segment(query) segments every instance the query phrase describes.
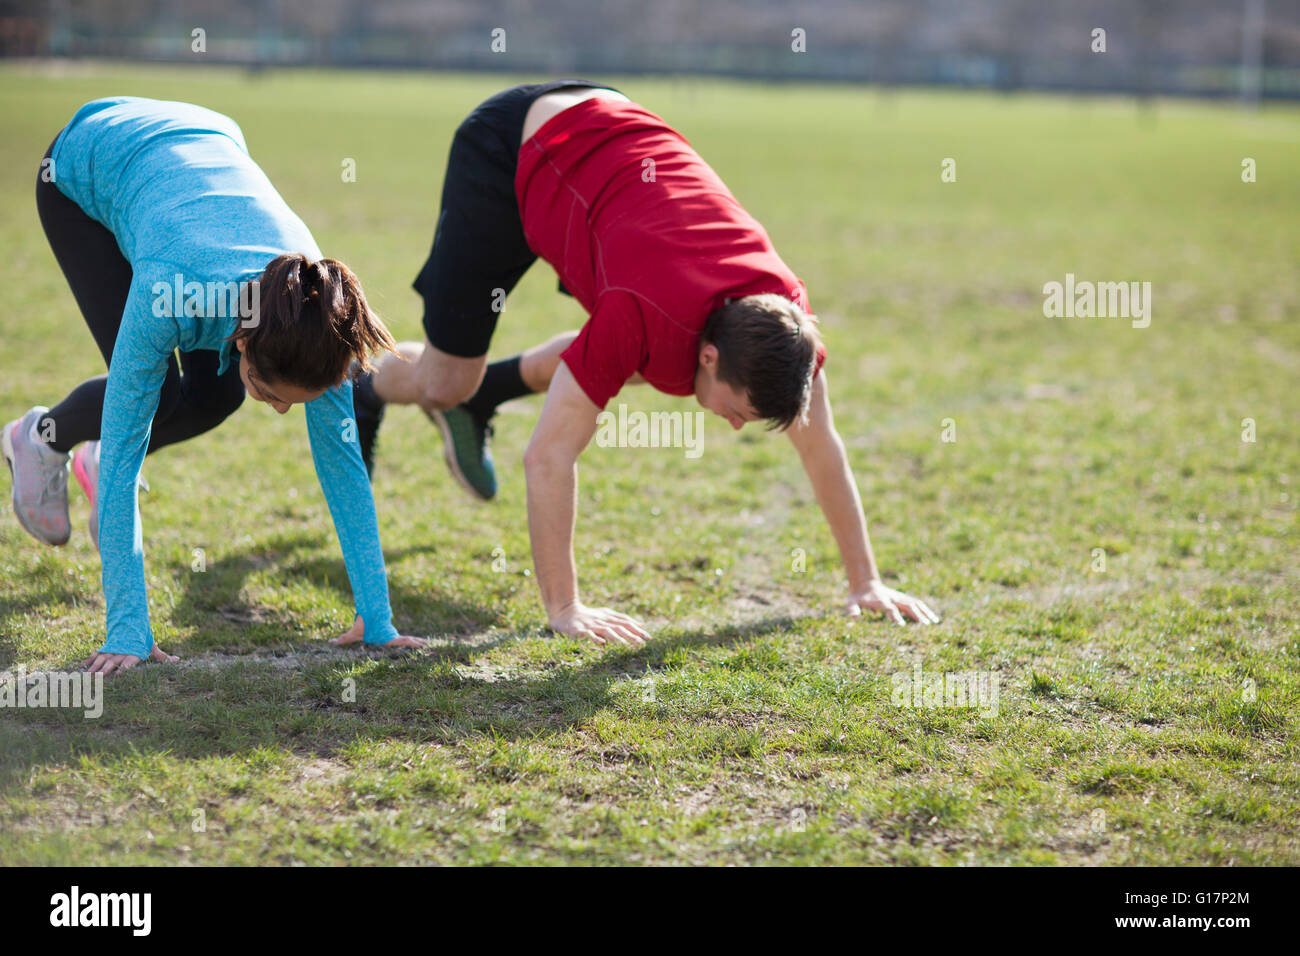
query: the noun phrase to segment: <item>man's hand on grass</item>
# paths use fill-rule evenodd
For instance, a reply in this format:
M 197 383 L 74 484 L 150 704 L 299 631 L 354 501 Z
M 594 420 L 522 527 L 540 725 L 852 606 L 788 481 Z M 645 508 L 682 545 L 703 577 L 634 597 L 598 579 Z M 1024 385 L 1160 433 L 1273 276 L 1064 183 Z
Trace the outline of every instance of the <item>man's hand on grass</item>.
M 632 646 L 640 646 L 651 637 L 635 619 L 608 608 L 589 608 L 579 603 L 575 603 L 548 617 L 551 630 L 573 637 L 585 637 L 600 645 L 615 642 Z
M 364 641 L 364 619 L 358 615 L 350 629 L 339 637 L 330 639 L 329 643 L 338 646 L 344 646 Z M 418 648 L 423 647 L 428 643 L 428 639 L 408 636 L 398 636 L 384 644 L 375 646 L 387 648 Z
M 922 601 L 885 585 L 881 580 L 877 579 L 861 589 L 852 589 L 847 606 L 847 613 L 853 617 L 860 616 L 863 610 L 882 612 L 897 624 L 904 624 L 907 617 L 920 624 L 938 623 L 939 619 L 936 613 Z
M 90 673 L 100 673 L 106 676 L 132 668 L 141 662 L 141 658 L 134 655 L 111 654 L 100 652 L 94 652 L 82 662 L 82 667 L 88 669 Z M 180 659 L 176 656 L 167 654 L 155 644 L 149 654 L 148 660 L 161 663 L 175 663 Z

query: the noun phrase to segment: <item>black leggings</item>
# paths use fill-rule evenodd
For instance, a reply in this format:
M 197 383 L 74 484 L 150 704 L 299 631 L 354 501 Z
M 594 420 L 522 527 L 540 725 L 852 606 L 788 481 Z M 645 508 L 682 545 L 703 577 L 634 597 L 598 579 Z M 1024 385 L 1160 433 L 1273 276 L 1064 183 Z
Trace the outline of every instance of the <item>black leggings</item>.
M 43 175 L 38 175 L 36 193 L 38 214 L 51 247 L 107 367 L 110 363 L 133 275 L 132 267 L 123 255 L 112 232 L 94 220 Z M 205 350 L 172 354 L 161 390 L 148 452 L 207 432 L 239 408 L 245 393 L 235 362 L 222 375 L 218 376 L 219 353 Z M 107 378 L 104 374 L 82 382 L 38 423 L 43 433 L 54 435 L 48 445 L 64 453 L 82 441 L 99 439 Z M 53 420 L 53 432 L 46 431 L 48 421 Z

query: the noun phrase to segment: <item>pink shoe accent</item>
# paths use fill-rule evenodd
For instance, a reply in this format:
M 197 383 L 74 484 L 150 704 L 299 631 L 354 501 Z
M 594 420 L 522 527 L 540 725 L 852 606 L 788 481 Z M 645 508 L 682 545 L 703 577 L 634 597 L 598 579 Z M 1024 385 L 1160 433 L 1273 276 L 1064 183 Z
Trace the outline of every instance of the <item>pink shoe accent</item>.
M 84 455 L 79 453 L 73 455 L 73 472 L 77 481 L 93 507 L 97 506 L 94 491 L 90 477 L 84 466 Z

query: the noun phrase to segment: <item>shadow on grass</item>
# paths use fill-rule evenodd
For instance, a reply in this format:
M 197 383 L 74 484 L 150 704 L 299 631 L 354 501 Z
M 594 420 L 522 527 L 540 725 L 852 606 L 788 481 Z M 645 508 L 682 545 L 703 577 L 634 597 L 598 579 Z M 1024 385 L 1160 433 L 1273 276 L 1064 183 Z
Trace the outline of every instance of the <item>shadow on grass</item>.
M 59 606 L 71 607 L 86 600 L 85 587 L 56 562 L 42 562 L 28 573 L 5 576 L 5 588 L 0 593 L 0 668 L 12 667 L 16 661 L 20 626 L 16 623 L 31 613 Z
M 335 543 L 326 535 L 308 532 L 277 537 L 255 548 L 222 556 L 202 573 L 183 573 L 174 578 L 181 591 L 171 613 L 171 621 L 178 629 L 191 629 L 204 635 L 200 651 L 221 647 L 234 652 L 293 647 L 302 640 L 298 623 L 285 611 L 249 603 L 246 590 L 250 576 L 272 568 L 283 585 L 323 586 L 338 593 L 346 604 L 354 597 L 341 555 L 299 556 L 300 551 L 320 552 Z M 416 588 L 390 577 L 390 597 L 396 625 L 407 634 L 449 634 L 481 632 L 499 624 L 501 616 L 481 603 L 459 600 L 453 588 Z M 17 628 L 10 623 L 36 611 L 94 600 L 102 617 L 103 598 L 96 585 L 94 595 L 87 595 L 85 583 L 70 578 L 59 565 L 50 562 L 19 578 L 0 595 L 0 669 L 15 665 L 17 654 Z M 431 544 L 384 551 L 386 562 L 390 567 L 411 556 L 436 552 Z M 194 649 L 185 641 L 171 641 L 166 649 L 183 653 Z
M 277 537 L 254 550 L 225 555 L 205 573 L 186 576 L 185 589 L 171 616 L 179 627 L 208 627 L 226 621 L 242 625 L 269 623 L 282 630 L 294 625 L 286 613 L 249 605 L 244 595 L 249 576 L 274 567 L 278 581 L 287 586 L 301 584 L 332 589 L 349 604 L 354 596 L 341 555 L 320 554 L 331 542 L 318 533 L 304 533 Z M 465 633 L 496 626 L 500 617 L 488 607 L 458 599 L 452 589 L 415 588 L 390 575 L 390 599 L 398 629 L 416 633 Z M 386 565 L 393 567 L 409 556 L 435 553 L 437 549 L 429 544 L 384 551 Z M 310 549 L 316 556 L 302 558 L 296 552 Z
M 105 688 L 103 717 L 86 721 L 79 711 L 49 709 L 0 712 L 0 792 L 25 785 L 34 767 L 102 756 L 113 758 L 164 755 L 177 760 L 248 754 L 260 748 L 285 749 L 303 757 L 330 757 L 356 742 L 387 741 L 452 745 L 483 734 L 505 740 L 527 740 L 581 726 L 599 711 L 614 704 L 614 685 L 678 666 L 683 650 L 729 645 L 784 630 L 795 619 L 783 616 L 711 630 L 697 630 L 661 637 L 642 648 L 587 653 L 574 664 L 549 659 L 527 673 L 501 675 L 473 667 L 470 654 L 491 645 L 477 644 L 471 649 L 453 646 L 415 653 L 313 655 L 311 662 L 288 669 L 266 660 L 232 662 L 229 666 L 180 668 L 152 665 L 111 680 Z M 343 689 L 347 680 L 355 682 L 355 702 L 345 702 Z

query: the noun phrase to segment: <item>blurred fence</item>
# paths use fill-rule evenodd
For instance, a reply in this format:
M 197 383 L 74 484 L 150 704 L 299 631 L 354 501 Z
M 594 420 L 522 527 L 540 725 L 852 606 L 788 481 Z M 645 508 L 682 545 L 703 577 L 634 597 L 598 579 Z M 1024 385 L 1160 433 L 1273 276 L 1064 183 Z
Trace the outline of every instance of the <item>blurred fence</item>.
M 296 65 L 491 70 L 541 74 L 700 73 L 782 80 L 814 80 L 1131 93 L 1300 98 L 1300 1 L 1260 0 L 907 0 L 830 0 L 804 5 L 765 0 L 546 0 L 313 0 L 225 0 L 0 0 L 0 57 L 99 57 L 153 61 L 228 63 L 259 67 Z

